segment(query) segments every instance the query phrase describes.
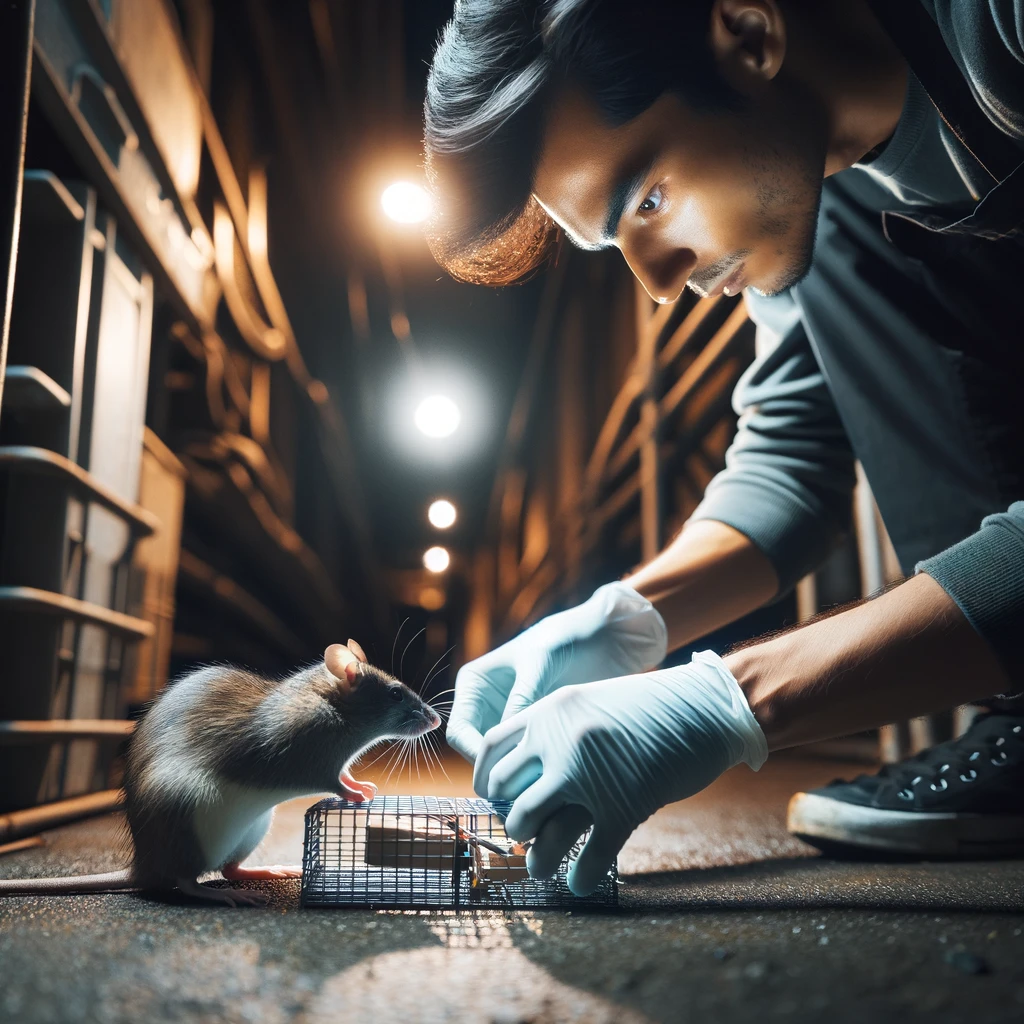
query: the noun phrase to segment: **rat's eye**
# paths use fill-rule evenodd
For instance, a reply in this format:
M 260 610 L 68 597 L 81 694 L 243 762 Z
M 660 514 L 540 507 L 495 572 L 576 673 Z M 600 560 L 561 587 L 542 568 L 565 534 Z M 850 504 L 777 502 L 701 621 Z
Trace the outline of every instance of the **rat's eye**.
M 400 686 L 393 686 L 389 688 L 389 694 L 391 699 L 396 702 L 402 702 L 404 699 L 404 694 Z

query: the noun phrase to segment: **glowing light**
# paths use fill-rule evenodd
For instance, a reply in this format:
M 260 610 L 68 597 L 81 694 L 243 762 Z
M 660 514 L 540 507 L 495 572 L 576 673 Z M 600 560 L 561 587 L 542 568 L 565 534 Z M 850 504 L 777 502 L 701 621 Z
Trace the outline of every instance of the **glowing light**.
M 459 408 L 451 398 L 441 394 L 436 394 L 424 398 L 415 410 L 415 424 L 422 433 L 430 437 L 439 438 L 447 437 L 455 432 L 461 421 L 461 414 Z
M 428 521 L 437 529 L 447 529 L 455 523 L 457 516 L 456 508 L 449 500 L 439 499 L 431 503 L 428 509 Z
M 424 567 L 429 571 L 433 573 L 442 573 L 450 566 L 450 556 L 448 551 L 443 547 L 435 546 L 430 548 L 424 553 L 423 560 Z
M 437 611 L 444 607 L 446 600 L 446 596 L 444 591 L 437 587 L 432 586 L 428 586 L 421 589 L 419 595 L 419 603 L 422 608 L 427 611 Z
M 387 216 L 400 223 L 420 223 L 429 216 L 431 208 L 431 199 L 425 188 L 410 182 L 396 182 L 387 187 L 382 194 L 381 199 L 382 206 Z
M 418 367 L 416 373 L 395 373 L 393 384 L 387 389 L 383 409 L 388 438 L 395 450 L 417 465 L 452 468 L 479 455 L 482 448 L 495 437 L 494 402 L 483 377 L 474 375 L 464 361 Z M 434 485 L 439 492 L 430 494 L 418 514 L 423 516 L 433 498 L 450 497 L 439 490 L 450 485 L 439 480 Z M 461 507 L 457 511 L 460 522 L 465 512 Z

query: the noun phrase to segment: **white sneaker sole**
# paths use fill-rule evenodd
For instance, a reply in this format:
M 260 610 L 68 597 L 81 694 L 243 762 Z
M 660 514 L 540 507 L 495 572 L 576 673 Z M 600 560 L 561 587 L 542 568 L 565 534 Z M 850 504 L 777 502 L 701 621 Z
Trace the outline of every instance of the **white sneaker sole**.
M 1016 815 L 994 815 L 892 811 L 856 805 L 818 795 L 800 792 L 791 797 L 788 809 L 787 828 L 793 834 L 814 844 L 818 841 L 866 850 L 875 850 L 921 857 L 979 859 L 1024 855 L 1024 817 Z

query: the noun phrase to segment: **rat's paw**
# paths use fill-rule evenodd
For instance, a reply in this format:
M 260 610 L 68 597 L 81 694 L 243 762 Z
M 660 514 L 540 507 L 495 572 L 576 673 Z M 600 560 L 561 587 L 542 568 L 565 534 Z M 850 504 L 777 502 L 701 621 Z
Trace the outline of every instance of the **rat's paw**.
M 339 795 L 346 799 L 356 802 L 372 801 L 377 792 L 377 788 L 372 782 L 355 780 L 347 770 L 341 772 L 339 779 Z
M 243 890 L 227 888 L 218 888 L 199 883 L 193 879 L 179 879 L 177 883 L 179 890 L 184 894 L 205 902 L 222 903 L 233 908 L 241 906 L 266 906 L 269 901 L 269 895 L 257 891 Z
M 301 867 L 282 865 L 270 865 L 258 867 L 244 867 L 236 863 L 224 865 L 221 872 L 224 878 L 229 881 L 246 880 L 268 880 L 300 878 L 302 874 Z
M 264 907 L 269 903 L 269 895 L 258 891 L 231 889 L 214 890 L 225 897 L 224 901 L 231 907 L 247 906 Z

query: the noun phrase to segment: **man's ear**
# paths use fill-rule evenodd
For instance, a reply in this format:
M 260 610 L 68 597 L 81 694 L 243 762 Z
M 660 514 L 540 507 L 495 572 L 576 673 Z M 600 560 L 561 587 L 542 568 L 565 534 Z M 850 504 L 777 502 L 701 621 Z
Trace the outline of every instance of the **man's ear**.
M 752 77 L 767 80 L 774 78 L 782 66 L 786 51 L 786 28 L 784 19 L 776 0 L 715 0 L 712 6 L 709 40 L 709 44 L 727 81 L 742 91 L 743 80 Z

